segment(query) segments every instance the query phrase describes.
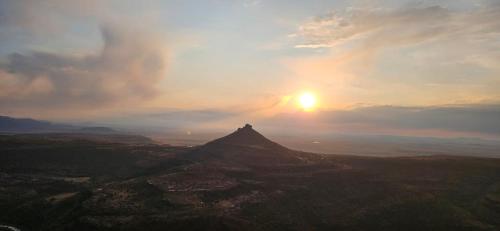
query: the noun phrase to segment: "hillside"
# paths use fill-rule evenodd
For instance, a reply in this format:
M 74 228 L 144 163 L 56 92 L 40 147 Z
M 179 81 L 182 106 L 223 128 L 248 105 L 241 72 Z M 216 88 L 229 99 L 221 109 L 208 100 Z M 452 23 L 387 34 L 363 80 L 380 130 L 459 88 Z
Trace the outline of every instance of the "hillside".
M 314 154 L 290 150 L 267 139 L 248 125 L 231 134 L 198 147 L 190 148 L 151 144 L 124 144 L 66 139 L 44 139 L 39 137 L 7 136 L 0 137 L 0 225 L 9 225 L 25 230 L 196 230 L 434 230 L 499 230 L 500 224 L 500 159 L 445 156 L 382 158 Z
M 187 155 L 199 161 L 216 161 L 219 163 L 224 163 L 247 166 L 273 166 L 293 164 L 306 164 L 317 159 L 321 159 L 320 155 L 291 150 L 268 139 L 258 132 L 253 129 L 251 125 L 247 124 L 245 126 L 228 135 L 218 139 L 214 140 L 196 148 Z

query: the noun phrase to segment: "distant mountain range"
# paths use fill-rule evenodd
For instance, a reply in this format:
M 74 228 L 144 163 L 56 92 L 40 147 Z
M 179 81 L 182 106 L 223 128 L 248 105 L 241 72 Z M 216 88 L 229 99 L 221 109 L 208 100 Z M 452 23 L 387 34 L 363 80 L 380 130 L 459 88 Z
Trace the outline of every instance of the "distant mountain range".
M 152 143 L 153 141 L 149 138 L 144 136 L 122 132 L 113 129 L 108 127 L 96 126 L 78 126 L 66 124 L 52 123 L 52 122 L 36 120 L 28 118 L 15 118 L 4 116 L 0 116 L 0 133 L 20 136 L 26 138 L 42 138 L 52 140 L 84 140 L 113 143 L 126 143 L 137 144 Z
M 107 127 L 92 127 L 76 126 L 67 124 L 55 123 L 27 118 L 16 118 L 5 116 L 0 116 L 0 132 L 9 133 L 36 133 L 59 132 L 66 132 L 89 133 L 117 133 L 117 131 L 111 128 Z
M 41 121 L 27 118 L 15 118 L 4 116 L 0 116 L 0 132 L 19 133 L 41 132 L 54 131 L 63 131 L 74 129 L 77 129 L 73 127 L 68 125 L 56 124 L 49 122 L 45 121 Z

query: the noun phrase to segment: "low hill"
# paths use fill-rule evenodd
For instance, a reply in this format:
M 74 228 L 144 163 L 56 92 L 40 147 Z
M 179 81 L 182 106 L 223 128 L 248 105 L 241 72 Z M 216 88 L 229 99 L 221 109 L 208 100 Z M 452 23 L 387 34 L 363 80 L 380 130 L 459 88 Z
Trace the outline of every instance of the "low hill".
M 4 116 L 0 116 L 0 132 L 24 133 L 35 132 L 43 132 L 62 131 L 66 131 L 74 129 L 72 126 L 60 124 L 57 124 L 45 121 L 36 120 L 28 118 L 15 118 Z
M 245 126 L 228 135 L 210 142 L 195 149 L 187 155 L 199 161 L 206 161 L 211 160 L 221 163 L 234 164 L 248 166 L 273 166 L 293 164 L 307 164 L 315 160 L 323 158 L 318 154 L 313 154 L 292 150 L 270 140 L 258 132 L 250 125 L 246 124 Z
M 273 149 L 281 151 L 288 151 L 288 149 L 268 139 L 264 136 L 255 130 L 253 128 L 250 124 L 247 124 L 243 127 L 238 129 L 234 132 L 228 135 L 218 139 L 208 142 L 205 146 L 209 147 L 224 146 L 235 146 L 248 147 L 258 149 Z

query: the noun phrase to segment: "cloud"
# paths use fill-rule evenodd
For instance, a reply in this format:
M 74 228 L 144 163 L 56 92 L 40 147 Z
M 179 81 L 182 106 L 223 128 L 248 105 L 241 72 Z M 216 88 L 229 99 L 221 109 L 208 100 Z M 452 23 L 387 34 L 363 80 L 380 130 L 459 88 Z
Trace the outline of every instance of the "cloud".
M 161 109 L 154 112 L 137 112 L 116 114 L 107 118 L 101 118 L 97 121 L 102 124 L 120 127 L 158 132 L 189 130 L 212 132 L 228 131 L 245 123 L 250 123 L 263 130 L 282 135 L 300 135 L 327 136 L 333 134 L 382 134 L 416 136 L 444 136 L 449 137 L 460 136 L 500 138 L 500 104 L 472 104 L 467 105 L 425 106 L 415 107 L 393 106 L 364 106 L 346 110 L 319 110 L 313 113 L 295 112 L 281 113 L 265 116 L 255 116 L 244 111 L 221 109 L 188 110 L 178 109 Z
M 359 103 L 402 105 L 429 105 L 479 103 L 485 100 L 498 101 L 500 97 L 498 90 L 500 86 L 500 67 L 495 64 L 500 62 L 500 44 L 498 38 L 500 34 L 500 19 L 500 4 L 496 3 L 471 4 L 464 8 L 439 5 L 413 4 L 398 8 L 357 8 L 353 7 L 342 10 L 337 9 L 327 14 L 314 17 L 298 26 L 291 39 L 295 41 L 293 47 L 301 49 L 302 55 L 293 57 L 285 57 L 283 62 L 295 77 L 305 84 L 313 84 L 321 92 L 327 93 L 333 104 L 342 106 Z
M 26 54 L 14 53 L 10 54 L 0 68 L 0 103 L 11 108 L 24 107 L 59 109 L 80 108 L 105 106 L 149 98 L 155 96 L 157 90 L 156 86 L 160 80 L 166 76 L 166 64 L 167 60 L 165 47 L 155 34 L 138 29 L 126 28 L 113 24 L 102 25 L 100 30 L 103 38 L 103 48 L 94 54 L 80 55 L 75 55 L 44 52 L 34 52 Z
M 500 135 L 500 105 L 463 105 L 461 106 L 435 107 L 412 107 L 384 106 L 360 108 L 351 111 L 347 111 L 332 113 L 329 118 L 323 118 L 326 120 L 334 123 L 355 124 L 365 124 L 380 128 L 411 129 L 430 129 L 460 132 L 468 132 Z
M 218 131 L 222 128 L 226 129 L 228 128 L 232 129 L 233 127 L 242 123 L 240 119 L 238 119 L 241 115 L 237 112 L 218 109 L 206 109 L 194 110 L 169 108 L 171 109 L 158 109 L 154 111 L 140 111 L 117 113 L 107 117 L 98 118 L 95 122 L 108 126 L 118 127 L 143 131 L 164 133 L 169 132 L 190 130 L 197 131 Z
M 500 137 L 500 105 L 496 104 L 490 105 L 477 105 L 461 105 L 417 107 L 389 106 L 372 106 L 355 108 L 351 110 L 342 110 L 320 111 L 315 116 L 311 116 L 300 114 L 280 114 L 261 122 L 269 126 L 293 126 L 300 128 L 301 124 L 310 129 L 315 127 L 321 129 L 316 132 L 363 132 L 405 134 L 412 135 L 419 134 L 434 135 L 437 133 L 447 133 L 466 134 L 491 136 Z
M 243 6 L 247 8 L 252 7 L 256 7 L 261 5 L 262 3 L 262 1 L 260 0 L 244 0 L 243 2 Z
M 94 0 L 78 1 L 52 0 L 36 1 L 38 0 L 0 0 L 0 26 L 3 30 L 0 30 L 0 38 L 6 41 L 20 38 L 29 40 L 38 37 L 53 36 L 54 33 L 62 33 L 75 27 L 74 23 L 80 20 L 86 20 L 98 18 L 103 19 L 105 18 L 104 14 L 99 10 L 108 4 L 101 1 Z
M 175 121 L 175 124 L 182 123 L 202 123 L 216 121 L 229 118 L 239 114 L 236 112 L 227 111 L 212 109 L 207 109 L 203 110 L 172 110 L 163 112 L 153 113 L 144 116 L 165 121 Z
M 493 20 L 500 17 L 500 4 L 490 4 L 468 11 L 455 11 L 439 6 L 429 6 L 409 7 L 396 9 L 376 8 L 349 8 L 343 11 L 333 11 L 328 14 L 316 17 L 311 21 L 305 23 L 298 28 L 297 37 L 302 40 L 296 47 L 301 48 L 312 48 L 331 47 L 357 40 L 361 40 L 365 47 L 375 47 L 414 44 L 435 39 L 454 39 L 466 37 L 470 39 L 483 39 L 500 32 L 500 22 Z

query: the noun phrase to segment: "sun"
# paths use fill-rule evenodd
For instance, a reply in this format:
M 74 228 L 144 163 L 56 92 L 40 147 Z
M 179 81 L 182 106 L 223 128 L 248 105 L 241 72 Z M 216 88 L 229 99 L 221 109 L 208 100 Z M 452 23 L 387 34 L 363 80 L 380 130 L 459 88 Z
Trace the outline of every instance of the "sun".
M 309 92 L 304 92 L 299 96 L 298 101 L 301 108 L 305 111 L 310 111 L 315 108 L 316 103 L 316 99 L 315 95 Z

